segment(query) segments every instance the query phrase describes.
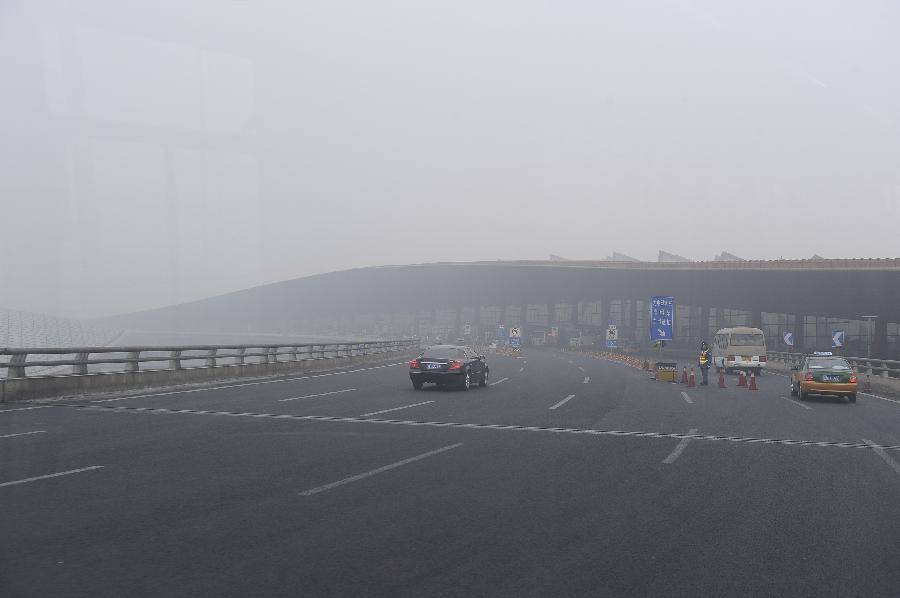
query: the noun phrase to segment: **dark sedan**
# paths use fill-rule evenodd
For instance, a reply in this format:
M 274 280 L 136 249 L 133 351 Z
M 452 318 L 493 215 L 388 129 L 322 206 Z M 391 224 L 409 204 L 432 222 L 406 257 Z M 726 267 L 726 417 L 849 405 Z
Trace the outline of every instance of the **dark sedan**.
M 458 345 L 437 345 L 428 348 L 409 364 L 410 368 L 409 372 L 410 378 L 415 389 L 420 390 L 424 383 L 436 383 L 439 387 L 448 386 L 454 386 L 467 391 L 473 383 L 482 386 L 487 386 L 489 377 L 489 368 L 483 355 L 479 355 L 469 347 Z

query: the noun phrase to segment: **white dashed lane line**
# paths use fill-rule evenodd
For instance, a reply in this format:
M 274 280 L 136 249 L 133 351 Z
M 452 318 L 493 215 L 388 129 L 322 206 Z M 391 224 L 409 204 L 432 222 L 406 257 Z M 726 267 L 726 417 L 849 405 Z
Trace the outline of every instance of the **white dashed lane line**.
M 425 405 L 430 404 L 436 402 L 433 400 L 412 404 L 393 408 L 386 409 L 363 414 L 359 417 L 366 417 L 405 409 Z
M 573 394 L 571 394 L 549 408 L 551 410 L 555 410 L 566 403 L 570 400 L 576 396 Z
M 15 433 L 0 435 L 0 438 L 7 438 L 23 436 L 45 433 L 47 432 L 43 430 L 35 430 L 37 431 L 32 431 L 19 433 Z
M 302 396 L 282 399 L 279 399 L 279 402 L 283 402 L 316 398 L 340 394 L 350 392 L 356 391 L 358 389 L 352 388 L 346 389 Z
M 102 468 L 104 466 L 96 465 L 98 466 L 93 466 L 60 472 L 49 474 L 18 480 L 0 483 L 0 487 L 12 486 L 47 479 L 74 474 L 93 470 Z
M 462 442 L 437 449 L 406 459 L 363 473 L 321 486 L 298 493 L 302 496 L 310 496 L 316 494 L 353 482 L 357 481 L 424 459 L 462 446 Z
M 863 439 L 865 443 L 873 449 L 896 473 L 900 474 L 900 465 L 891 457 L 885 452 L 884 448 L 877 445 L 872 441 L 867 439 Z
M 489 384 L 491 386 L 499 385 L 500 384 L 504 382 L 509 380 L 509 378 L 507 377 L 503 377 L 505 378 L 502 378 Z
M 678 458 L 687 447 L 690 442 L 691 438 L 689 437 L 685 437 L 677 444 L 675 448 L 663 461 L 664 464 L 671 464 Z M 691 429 L 688 433 L 689 436 L 695 435 L 698 431 L 698 429 Z
M 811 407 L 807 405 L 790 398 L 785 396 L 782 396 L 781 398 L 791 403 L 800 407 L 808 410 L 812 410 L 812 408 Z
M 683 391 L 681 393 L 682 398 L 689 404 L 693 404 L 693 400 L 690 397 L 687 392 Z

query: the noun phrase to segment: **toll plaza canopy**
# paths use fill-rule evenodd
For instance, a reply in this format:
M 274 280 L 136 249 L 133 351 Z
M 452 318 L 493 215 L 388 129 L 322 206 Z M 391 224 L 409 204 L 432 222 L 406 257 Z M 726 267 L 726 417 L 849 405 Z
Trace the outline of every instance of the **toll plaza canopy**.
M 511 261 L 424 264 L 370 267 L 327 273 L 270 284 L 180 305 L 110 318 L 111 324 L 166 329 L 274 330 L 293 322 L 353 314 L 383 314 L 473 306 L 541 304 L 618 299 L 645 299 L 655 295 L 673 295 L 680 304 L 768 312 L 850 318 L 876 313 L 883 320 L 900 322 L 900 259 L 768 260 L 764 261 L 664 263 L 652 262 L 581 261 Z

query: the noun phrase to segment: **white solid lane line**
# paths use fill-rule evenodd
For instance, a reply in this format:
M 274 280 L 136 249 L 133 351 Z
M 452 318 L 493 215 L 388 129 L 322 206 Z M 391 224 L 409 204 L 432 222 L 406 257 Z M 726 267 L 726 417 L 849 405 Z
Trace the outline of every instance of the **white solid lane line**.
M 782 396 L 781 398 L 807 410 L 812 410 L 812 408 L 811 407 L 807 405 L 790 398 L 785 396 Z
M 682 391 L 681 394 L 682 398 L 689 404 L 693 404 L 693 402 L 689 395 L 684 391 Z
M 590 380 L 590 377 L 585 377 L 583 382 L 584 384 L 588 384 Z
M 572 394 L 570 395 L 569 395 L 565 398 L 549 408 L 550 410 L 554 410 L 563 405 L 570 400 L 576 395 Z
M 354 388 L 340 390 L 322 393 L 308 395 L 296 397 L 287 398 L 283 399 L 279 399 L 279 402 L 283 402 L 315 398 L 339 394 L 358 390 Z
M 380 414 L 396 411 L 408 408 L 420 406 L 430 404 L 436 402 L 433 400 L 429 400 L 431 401 L 427 401 L 408 405 L 366 413 L 359 416 L 364 417 Z
M 31 435 L 35 434 L 46 433 L 46 431 L 42 430 L 33 431 L 20 433 L 11 433 L 13 434 L 0 435 L 0 438 L 8 438 L 22 436 Z
M 680 441 L 676 447 L 662 462 L 666 464 L 670 464 L 674 462 L 681 454 L 685 449 L 690 442 L 691 438 L 685 438 Z M 699 429 L 691 429 L 688 433 L 689 435 L 693 435 L 697 433 Z
M 299 493 L 302 496 L 310 496 L 322 492 L 384 472 L 423 459 L 430 457 L 455 448 L 462 446 L 462 443 L 456 443 L 406 459 L 363 473 L 353 476 L 328 484 L 307 490 Z
M 494 386 L 502 383 L 510 379 L 507 376 L 496 381 L 489 384 L 490 386 Z
M 900 400 L 893 399 L 880 396 L 869 393 L 863 392 L 862 392 L 858 394 L 865 396 L 866 396 L 878 399 L 889 402 L 900 404 Z
M 208 392 L 218 390 L 244 387 L 258 385 L 289 382 L 355 373 L 380 369 L 388 367 L 393 367 L 407 364 L 406 362 L 376 366 L 351 370 L 304 376 L 283 379 L 267 380 L 203 388 L 189 389 L 120 397 L 90 401 L 93 403 L 100 403 L 120 401 L 139 398 L 145 398 L 202 392 Z
M 900 465 L 881 448 L 881 447 L 870 440 L 866 439 L 862 439 L 867 445 L 871 446 L 878 456 L 882 458 L 896 473 L 900 474 Z
M 102 468 L 103 466 L 96 465 L 98 466 L 92 466 L 50 474 L 8 482 L 0 483 L 0 487 L 10 486 L 27 483 L 35 481 L 57 477 L 93 470 Z

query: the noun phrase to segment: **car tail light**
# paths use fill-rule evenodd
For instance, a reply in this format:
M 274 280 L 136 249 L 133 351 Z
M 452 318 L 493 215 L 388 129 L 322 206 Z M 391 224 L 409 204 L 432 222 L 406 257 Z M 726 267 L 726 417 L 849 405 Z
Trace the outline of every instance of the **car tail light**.
M 814 378 L 812 373 L 807 373 L 805 376 L 804 380 L 807 381 L 814 381 Z
M 767 362 L 767 356 L 759 356 L 759 362 L 761 362 L 762 363 Z
M 733 355 L 729 355 L 725 357 L 727 361 L 735 361 L 736 359 L 737 358 Z
M 410 360 L 409 365 L 410 369 L 420 369 L 420 364 L 418 359 L 415 359 L 411 361 Z
M 461 369 L 462 365 L 463 364 L 459 361 L 455 360 L 450 362 L 449 369 L 452 370 L 457 370 Z
M 849 382 L 852 383 L 857 383 L 858 381 L 857 375 L 854 374 L 850 376 Z

